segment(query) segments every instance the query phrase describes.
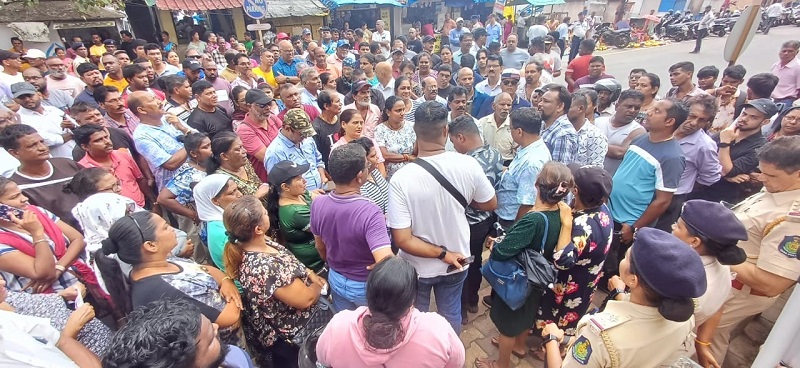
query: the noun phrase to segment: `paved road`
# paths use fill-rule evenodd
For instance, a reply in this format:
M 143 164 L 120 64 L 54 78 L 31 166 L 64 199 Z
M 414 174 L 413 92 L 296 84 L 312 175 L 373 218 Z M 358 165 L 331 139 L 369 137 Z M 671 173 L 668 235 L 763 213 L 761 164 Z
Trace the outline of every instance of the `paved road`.
M 727 37 L 720 37 L 712 35 L 703 40 L 702 48 L 699 54 L 690 54 L 694 47 L 694 40 L 690 40 L 657 47 L 634 49 L 610 49 L 596 54 L 604 57 L 608 74 L 613 75 L 627 88 L 627 75 L 632 68 L 642 68 L 655 73 L 661 78 L 662 86 L 659 95 L 664 95 L 670 87 L 668 76 L 668 68 L 675 63 L 682 61 L 690 61 L 694 63 L 696 71 L 706 65 L 714 65 L 722 71 L 727 65 L 722 55 Z M 781 26 L 770 30 L 770 34 L 766 36 L 757 33 L 748 47 L 737 62 L 745 67 L 747 71 L 747 77 L 757 73 L 768 72 L 772 64 L 778 61 L 778 55 L 781 44 L 789 39 L 800 39 L 800 28 L 793 26 Z

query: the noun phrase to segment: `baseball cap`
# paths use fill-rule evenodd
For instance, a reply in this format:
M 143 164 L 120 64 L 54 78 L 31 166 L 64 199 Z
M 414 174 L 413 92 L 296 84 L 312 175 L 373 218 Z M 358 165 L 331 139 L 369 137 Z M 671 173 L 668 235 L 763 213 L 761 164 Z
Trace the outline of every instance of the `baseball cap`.
M 428 35 L 427 35 L 423 37 L 422 42 L 424 43 L 435 42 L 435 37 Z
M 461 17 L 458 17 L 456 20 L 457 24 L 459 22 L 461 22 L 465 20 Z
M 105 45 L 117 45 L 117 41 L 113 39 L 107 39 L 103 41 L 104 46 Z
M 519 80 L 521 78 L 519 70 L 511 68 L 508 68 L 503 70 L 501 75 L 501 79 L 505 79 L 507 78 Z
M 308 163 L 299 165 L 293 161 L 287 160 L 279 162 L 272 167 L 267 176 L 268 181 L 270 184 L 278 186 L 297 176 L 302 175 L 308 171 L 310 166 Z
M 26 82 L 18 82 L 10 85 L 11 92 L 14 98 L 18 98 L 24 95 L 32 95 L 38 92 L 35 86 L 30 83 Z
M 310 34 L 312 33 L 310 29 L 306 28 L 305 27 L 302 31 L 302 33 L 303 35 Z
M 198 61 L 194 59 L 187 59 L 182 62 L 182 65 L 183 69 L 189 69 L 193 71 L 200 70 L 198 69 L 203 69 L 202 64 Z
M 391 53 L 393 55 L 398 53 L 400 54 L 404 54 L 404 52 L 400 49 L 393 49 Z
M 286 40 L 290 39 L 290 37 L 287 33 L 281 32 L 277 34 L 276 39 L 279 40 Z
M 347 57 L 346 56 L 342 62 L 343 67 L 347 67 L 354 68 L 355 66 L 355 59 L 353 58 Z
M 288 110 L 284 117 L 284 124 L 289 127 L 297 131 L 301 134 L 303 138 L 307 138 L 316 135 L 316 132 L 313 127 L 308 116 L 303 109 L 298 108 L 294 108 Z
M 10 59 L 14 59 L 18 58 L 22 55 L 21 54 L 13 52 L 6 50 L 0 50 L 0 62 Z
M 578 189 L 581 199 L 591 203 L 583 203 L 586 205 L 593 205 L 598 203 L 602 204 L 604 200 L 609 197 L 612 187 L 612 179 L 610 174 L 600 167 L 591 165 L 582 165 L 574 163 L 567 165 L 572 172 L 576 186 Z
M 549 35 L 547 35 L 543 38 L 543 42 L 546 44 L 550 44 L 554 42 L 554 37 Z
M 245 99 L 246 104 L 255 104 L 264 105 L 268 104 L 273 101 L 273 98 L 269 97 L 266 93 L 259 89 L 251 89 L 246 92 Z
M 337 48 L 341 48 L 344 47 L 350 49 L 351 47 L 348 40 L 342 39 L 337 42 Z
M 748 107 L 752 107 L 764 114 L 766 118 L 770 118 L 778 112 L 778 108 L 771 99 L 763 98 L 751 100 L 750 101 L 742 105 L 743 108 Z
M 371 88 L 370 84 L 369 83 L 365 81 L 360 80 L 353 83 L 351 92 L 354 94 L 362 90 L 366 87 L 367 88 Z
M 29 49 L 26 54 L 22 56 L 23 58 L 32 59 L 45 59 L 47 58 L 46 54 L 42 51 L 37 49 Z

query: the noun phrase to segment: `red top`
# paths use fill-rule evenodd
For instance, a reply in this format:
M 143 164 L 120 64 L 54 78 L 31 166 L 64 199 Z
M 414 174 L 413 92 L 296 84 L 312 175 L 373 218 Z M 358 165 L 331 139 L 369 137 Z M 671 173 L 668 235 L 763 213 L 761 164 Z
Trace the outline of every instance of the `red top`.
M 140 207 L 144 207 L 145 203 L 145 197 L 138 184 L 138 180 L 144 176 L 130 154 L 127 150 L 119 149 L 110 152 L 109 154 L 112 164 L 110 169 L 106 168 L 113 175 L 119 179 L 121 195 L 130 198 Z M 78 163 L 85 167 L 98 167 L 105 168 L 103 165 L 92 159 L 88 153 Z
M 281 120 L 275 115 L 270 115 L 268 119 L 268 125 L 266 129 L 262 127 L 252 119 L 250 114 L 248 113 L 236 131 L 247 153 L 247 156 L 251 163 L 256 173 L 263 183 L 267 183 L 267 173 L 264 163 L 256 158 L 254 154 L 263 148 L 266 149 L 279 133 L 281 126 Z
M 573 81 L 575 81 L 589 74 L 589 67 L 590 61 L 593 57 L 593 55 L 583 55 L 577 57 L 571 62 L 569 63 L 567 68 L 566 73 L 571 73 Z M 573 88 L 568 91 L 573 92 Z

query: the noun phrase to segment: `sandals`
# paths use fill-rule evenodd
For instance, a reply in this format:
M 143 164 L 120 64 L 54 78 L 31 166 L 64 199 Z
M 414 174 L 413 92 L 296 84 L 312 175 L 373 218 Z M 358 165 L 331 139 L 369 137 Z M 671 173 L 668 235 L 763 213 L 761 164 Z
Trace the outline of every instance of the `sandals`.
M 474 367 L 479 368 L 494 368 L 495 366 L 496 361 L 494 360 L 490 360 L 487 358 L 476 358 L 474 365 Z
M 514 351 L 512 348 L 512 354 L 518 358 L 522 359 L 525 357 L 527 352 L 523 351 L 523 352 Z M 493 336 L 491 340 L 492 345 L 499 347 L 499 336 Z

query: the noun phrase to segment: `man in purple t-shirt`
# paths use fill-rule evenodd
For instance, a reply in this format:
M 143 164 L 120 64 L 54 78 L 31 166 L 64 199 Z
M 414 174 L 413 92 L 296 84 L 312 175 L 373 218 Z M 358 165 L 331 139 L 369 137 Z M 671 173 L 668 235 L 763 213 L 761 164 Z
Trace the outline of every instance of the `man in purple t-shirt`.
M 361 144 L 349 143 L 334 149 L 330 155 L 328 167 L 329 174 L 336 185 L 334 191 L 328 195 L 316 198 L 311 204 L 311 231 L 315 237 L 316 248 L 329 267 L 328 281 L 331 288 L 334 308 L 339 311 L 347 309 L 353 310 L 360 306 L 366 306 L 366 281 L 371 265 L 392 254 L 385 218 L 380 208 L 374 203 L 359 194 L 361 185 L 365 183 L 368 175 L 366 153 Z

